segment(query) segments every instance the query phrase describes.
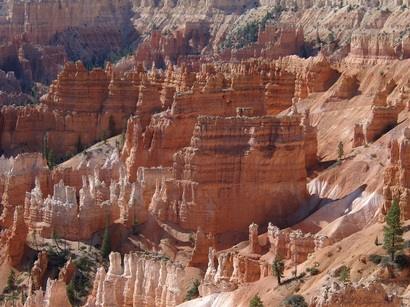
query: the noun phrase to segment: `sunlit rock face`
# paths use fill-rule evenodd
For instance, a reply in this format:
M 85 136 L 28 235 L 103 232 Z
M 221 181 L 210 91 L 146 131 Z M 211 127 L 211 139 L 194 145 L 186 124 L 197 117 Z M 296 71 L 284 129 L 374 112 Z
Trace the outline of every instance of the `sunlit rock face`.
M 153 214 L 162 221 L 176 223 L 186 229 L 195 230 L 200 226 L 205 232 L 220 233 L 228 231 L 240 231 L 246 228 L 250 221 L 266 223 L 269 219 L 285 226 L 290 215 L 299 209 L 306 195 L 306 168 L 303 130 L 298 116 L 281 118 L 269 117 L 252 117 L 242 116 L 225 118 L 219 117 L 203 116 L 198 118 L 191 141 L 191 146 L 175 153 L 173 166 L 174 178 L 163 182 L 154 195 L 150 206 Z
M 107 274 L 103 267 L 99 268 L 96 275 L 92 292 L 87 301 L 85 306 L 89 307 L 106 306 L 155 306 L 168 307 L 175 306 L 183 302 L 186 294 L 187 288 L 198 275 L 198 271 L 192 268 L 190 272 L 179 265 L 157 257 L 133 253 L 124 255 L 124 267 L 121 266 L 121 255 L 118 253 L 110 253 L 110 264 Z

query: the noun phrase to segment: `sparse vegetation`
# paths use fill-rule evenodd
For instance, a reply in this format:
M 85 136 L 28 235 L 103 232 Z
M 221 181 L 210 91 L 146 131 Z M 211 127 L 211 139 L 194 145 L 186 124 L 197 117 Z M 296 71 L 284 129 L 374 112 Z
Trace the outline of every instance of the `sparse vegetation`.
M 5 293 L 9 293 L 16 290 L 17 288 L 17 282 L 14 270 L 11 270 L 7 279 L 7 283 L 5 288 L 4 291 Z
M 74 261 L 76 268 L 75 274 L 70 282 L 67 286 L 66 291 L 67 289 L 67 295 L 71 304 L 74 306 L 79 306 L 84 303 L 84 299 L 88 294 L 92 284 L 91 281 L 90 271 L 91 271 L 93 264 L 91 260 L 87 256 L 82 256 Z
M 249 304 L 249 307 L 263 307 L 264 305 L 261 299 L 257 293 L 251 300 Z
M 61 251 L 52 246 L 48 246 L 47 252 L 50 271 L 50 277 L 53 279 L 57 278 L 58 276 L 59 271 L 64 265 L 66 263 L 70 256 L 70 252 L 66 249 Z
M 109 230 L 108 223 L 107 223 L 104 231 L 101 248 L 101 251 L 103 258 L 107 259 L 108 257 L 111 252 L 111 241 L 110 234 Z
M 194 281 L 191 287 L 187 292 L 185 299 L 187 301 L 194 299 L 198 297 L 199 297 L 199 286 L 200 284 L 199 280 L 194 280 Z
M 53 169 L 57 164 L 57 160 L 55 155 L 52 149 L 49 148 L 48 141 L 48 135 L 46 134 L 43 138 L 42 154 L 44 159 L 47 161 L 47 164 L 50 169 Z
M 18 285 L 18 281 L 15 274 L 14 270 L 11 270 L 7 279 L 6 286 L 3 291 L 3 292 L 0 296 L 0 302 L 9 302 L 13 303 L 9 306 L 18 306 L 14 304 L 18 301 L 18 300 L 20 296 L 22 300 L 25 299 L 25 296 L 22 290 L 24 290 Z
M 320 271 L 318 268 L 314 267 L 309 267 L 311 268 L 307 268 L 306 271 L 307 272 L 312 276 L 317 275 L 321 272 Z
M 395 256 L 395 258 L 394 262 L 397 268 L 401 270 L 405 268 L 406 268 L 410 267 L 410 260 L 408 256 L 403 254 L 399 254 Z
M 242 48 L 248 45 L 257 41 L 259 34 L 259 29 L 264 30 L 266 25 L 270 20 L 277 19 L 280 15 L 284 9 L 278 4 L 272 11 L 268 11 L 261 19 L 257 20 L 253 20 L 248 22 L 244 25 L 233 31 L 232 30 L 232 34 L 228 35 L 225 40 L 221 46 L 222 49 L 229 48 Z
M 369 255 L 368 259 L 372 262 L 377 265 L 381 263 L 382 259 L 382 256 L 376 254 L 372 254 L 370 255 Z
M 302 295 L 295 294 L 288 297 L 283 301 L 282 306 L 289 307 L 307 307 L 308 305 Z
M 344 283 L 346 283 L 350 281 L 350 268 L 349 268 L 345 265 L 341 267 L 338 276 L 339 280 L 343 282 Z

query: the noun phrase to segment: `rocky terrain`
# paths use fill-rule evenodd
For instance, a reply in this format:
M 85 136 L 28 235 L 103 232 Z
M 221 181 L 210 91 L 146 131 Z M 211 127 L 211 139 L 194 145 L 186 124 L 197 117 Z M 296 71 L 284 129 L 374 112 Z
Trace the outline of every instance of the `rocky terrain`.
M 389 1 L 259 0 L 159 0 L 58 0 L 0 0 L 0 251 L 0 306 L 174 307 L 265 306 L 410 306 L 410 130 L 410 31 L 410 2 L 406 0 Z

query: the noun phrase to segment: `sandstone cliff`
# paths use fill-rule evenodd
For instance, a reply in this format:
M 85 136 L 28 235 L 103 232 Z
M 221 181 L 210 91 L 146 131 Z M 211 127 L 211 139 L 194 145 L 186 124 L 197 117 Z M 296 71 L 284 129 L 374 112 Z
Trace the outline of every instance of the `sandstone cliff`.
M 241 231 L 252 221 L 265 224 L 269 219 L 283 225 L 291 222 L 287 219 L 291 213 L 297 211 L 304 200 L 305 194 L 306 167 L 304 152 L 304 137 L 299 118 L 285 117 L 280 119 L 272 117 L 246 117 L 242 116 L 225 118 L 204 116 L 198 118 L 191 141 L 191 146 L 180 151 L 174 155 L 173 179 L 163 182 L 154 195 L 149 209 L 160 221 L 176 223 L 183 228 L 194 231 L 200 226 L 204 231 L 218 234 L 231 231 Z M 229 224 L 224 222 L 228 214 L 231 218 Z M 235 132 L 228 136 L 225 131 Z M 291 165 L 287 163 L 289 159 L 293 161 Z M 252 208 L 247 205 L 253 203 Z M 247 197 L 252 195 L 252 199 Z M 212 158 L 213 162 L 208 161 Z

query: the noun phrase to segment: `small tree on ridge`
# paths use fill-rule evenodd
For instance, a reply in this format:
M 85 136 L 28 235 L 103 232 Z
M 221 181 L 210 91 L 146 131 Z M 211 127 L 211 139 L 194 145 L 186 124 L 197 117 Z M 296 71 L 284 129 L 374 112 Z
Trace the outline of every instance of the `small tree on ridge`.
M 384 241 L 383 248 L 390 254 L 392 262 L 395 260 L 395 256 L 397 252 L 403 249 L 403 236 L 402 238 L 403 230 L 401 224 L 400 217 L 401 213 L 400 212 L 400 208 L 397 200 L 393 200 L 392 205 L 388 212 L 386 216 L 386 225 L 384 228 Z
M 277 277 L 278 284 L 281 285 L 281 278 L 283 277 L 284 269 L 284 263 L 282 259 L 280 258 L 276 258 L 273 263 L 272 266 L 272 271 L 273 275 Z

